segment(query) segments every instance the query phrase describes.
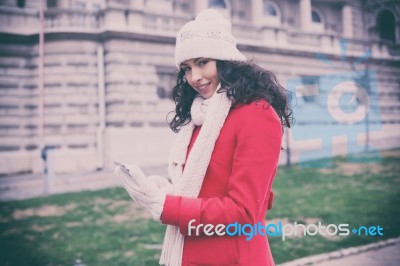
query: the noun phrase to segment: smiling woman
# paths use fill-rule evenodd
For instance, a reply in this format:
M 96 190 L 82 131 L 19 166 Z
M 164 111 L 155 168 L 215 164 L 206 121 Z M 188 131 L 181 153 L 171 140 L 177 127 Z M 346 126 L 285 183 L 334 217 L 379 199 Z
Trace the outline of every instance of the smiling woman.
M 217 69 L 216 64 L 216 60 L 209 59 L 205 58 L 198 58 L 194 59 L 185 60 L 181 65 L 181 69 L 185 72 L 185 78 L 192 88 L 200 94 L 203 98 L 208 99 L 213 95 L 217 88 L 219 81 Z
M 176 105 L 174 117 L 170 123 L 171 129 L 178 134 L 169 158 L 169 177 L 153 176 L 147 177 L 137 165 L 128 165 L 130 176 L 118 165 L 115 173 L 122 178 L 126 189 L 134 200 L 149 210 L 155 220 L 167 225 L 160 264 L 169 266 L 192 265 L 253 265 L 264 266 L 275 265 L 266 237 L 261 235 L 254 236 L 249 242 L 244 235 L 229 236 L 223 235 L 191 234 L 190 227 L 196 228 L 198 224 L 225 225 L 236 223 L 265 225 L 265 216 L 273 201 L 272 185 L 276 174 L 281 146 L 283 126 L 290 126 L 291 112 L 287 103 L 285 89 L 279 85 L 274 74 L 252 63 L 246 62 L 246 57 L 236 48 L 236 41 L 231 32 L 231 25 L 217 10 L 204 10 L 193 20 L 184 25 L 177 35 L 175 54 L 175 63 L 179 70 L 172 97 Z

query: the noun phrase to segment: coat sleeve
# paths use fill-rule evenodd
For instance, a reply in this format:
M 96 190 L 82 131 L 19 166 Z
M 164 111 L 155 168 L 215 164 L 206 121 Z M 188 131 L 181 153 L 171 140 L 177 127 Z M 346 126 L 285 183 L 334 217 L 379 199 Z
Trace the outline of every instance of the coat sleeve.
M 279 158 L 282 136 L 282 130 L 280 120 L 272 106 L 267 108 L 262 104 L 253 103 L 242 108 L 236 126 L 236 146 L 233 157 L 231 176 L 229 178 L 227 196 L 223 197 L 199 198 L 190 198 L 179 196 L 168 195 L 164 204 L 162 219 L 163 224 L 171 224 L 179 227 L 182 234 L 187 235 L 189 222 L 194 219 L 191 225 L 195 226 L 200 223 L 205 224 L 227 224 L 237 222 L 242 224 L 246 223 L 255 224 L 261 215 L 265 215 L 265 203 L 268 198 L 270 190 L 275 174 Z

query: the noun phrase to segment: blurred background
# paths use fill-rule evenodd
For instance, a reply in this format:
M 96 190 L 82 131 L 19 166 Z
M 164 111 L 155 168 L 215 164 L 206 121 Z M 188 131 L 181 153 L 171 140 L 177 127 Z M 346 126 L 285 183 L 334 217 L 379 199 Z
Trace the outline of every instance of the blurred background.
M 238 41 L 238 47 L 249 59 L 276 73 L 280 82 L 297 96 L 294 106 L 297 123 L 292 134 L 284 138 L 289 152 L 282 152 L 281 163 L 298 162 L 302 151 L 315 149 L 310 158 L 328 156 L 349 152 L 346 140 L 339 137 L 352 131 L 353 142 L 378 149 L 399 146 L 400 100 L 400 6 L 398 1 L 290 0 L 275 1 L 255 0 L 251 1 L 237 0 L 48 0 L 1 0 L 0 5 L 0 95 L 0 176 L 24 173 L 41 173 L 50 167 L 55 174 L 90 172 L 113 168 L 113 160 L 119 160 L 144 166 L 165 165 L 173 135 L 167 126 L 167 114 L 175 108 L 169 97 L 175 83 L 174 46 L 176 33 L 184 23 L 194 18 L 196 13 L 208 7 L 217 8 L 232 21 L 234 34 Z M 345 93 L 356 95 L 355 105 L 346 111 L 345 106 L 338 99 Z M 355 125 L 340 134 L 335 132 L 337 125 Z M 328 134 L 333 139 L 331 144 L 321 145 L 321 136 Z M 332 88 L 347 81 L 345 91 Z M 306 129 L 319 132 L 320 136 L 312 136 Z
M 335 224 L 346 222 L 352 225 L 382 225 L 385 229 L 385 236 L 380 238 L 355 238 L 351 236 L 342 240 L 319 237 L 299 238 L 290 241 L 270 240 L 276 263 L 400 236 L 398 210 L 399 199 L 400 95 L 400 4 L 398 0 L 250 0 L 12 0 L 0 0 L 0 200 L 7 201 L 0 205 L 0 250 L 4 251 L 0 263 L 6 265 L 72 265 L 77 257 L 91 265 L 156 265 L 160 251 L 164 228 L 150 219 L 148 213 L 131 201 L 122 188 L 102 189 L 121 185 L 112 174 L 113 161 L 140 164 L 148 174 L 165 174 L 168 155 L 174 136 L 167 124 L 167 116 L 175 107 L 169 96 L 175 83 L 177 70 L 174 64 L 175 36 L 180 28 L 202 10 L 210 7 L 215 8 L 232 21 L 232 28 L 240 49 L 248 59 L 277 74 L 278 80 L 287 89 L 296 122 L 293 127 L 285 132 L 279 170 L 274 187 L 276 198 L 274 209 L 267 214 L 272 221 Z M 36 197 L 88 189 L 96 191 Z M 361 158 L 350 157 L 357 154 L 368 155 Z M 26 201 L 12 200 L 34 198 Z

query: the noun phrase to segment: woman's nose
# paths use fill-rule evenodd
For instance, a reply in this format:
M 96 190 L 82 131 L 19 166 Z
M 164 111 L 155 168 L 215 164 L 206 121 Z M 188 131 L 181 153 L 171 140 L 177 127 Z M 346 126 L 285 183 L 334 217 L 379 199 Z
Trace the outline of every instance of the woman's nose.
M 198 69 L 194 68 L 192 68 L 192 74 L 191 79 L 192 77 L 192 82 L 196 82 L 200 80 L 202 76 L 201 73 L 202 72 Z

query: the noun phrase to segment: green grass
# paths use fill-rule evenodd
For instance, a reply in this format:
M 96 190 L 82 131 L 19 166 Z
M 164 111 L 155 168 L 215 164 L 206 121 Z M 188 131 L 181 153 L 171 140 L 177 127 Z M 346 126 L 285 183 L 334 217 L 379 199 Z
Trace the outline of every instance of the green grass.
M 151 246 L 162 243 L 165 228 L 150 219 L 149 214 L 132 202 L 125 191 L 121 187 L 92 192 L 71 193 L 22 201 L 0 202 L 0 265 L 73 265 L 76 258 L 80 258 L 86 266 L 101 265 L 157 265 L 160 250 Z M 274 208 L 268 212 L 267 220 L 271 222 L 284 221 L 292 223 L 296 221 L 308 224 L 320 221 L 323 225 L 332 224 L 348 223 L 350 227 L 379 225 L 384 228 L 384 236 L 367 236 L 362 237 L 353 235 L 328 239 L 321 236 L 310 236 L 290 238 L 283 241 L 278 237 L 268 237 L 276 264 L 302 257 L 400 236 L 400 217 L 398 209 L 400 202 L 400 177 L 399 150 L 384 152 L 379 162 L 367 162 L 371 159 L 353 158 L 350 163 L 341 157 L 335 158 L 331 169 L 306 168 L 295 166 L 291 168 L 281 167 L 274 183 L 275 199 Z
M 342 158 L 335 158 L 333 168 L 329 170 L 292 168 L 281 168 L 278 176 L 274 185 L 274 189 L 277 193 L 274 208 L 267 214 L 269 219 L 278 219 L 286 218 L 291 222 L 313 220 L 319 221 L 323 224 L 333 224 L 348 223 L 350 230 L 361 225 L 368 226 L 375 226 L 379 225 L 384 228 L 384 236 L 355 236 L 350 232 L 350 236 L 327 239 L 320 236 L 310 236 L 289 239 L 284 242 L 276 237 L 270 239 L 271 248 L 275 259 L 278 263 L 297 258 L 337 250 L 343 248 L 360 245 L 400 236 L 400 230 L 398 226 L 400 219 L 398 206 L 400 202 L 400 180 L 399 151 L 380 158 L 380 163 L 364 163 L 359 161 L 355 163 L 348 163 Z

